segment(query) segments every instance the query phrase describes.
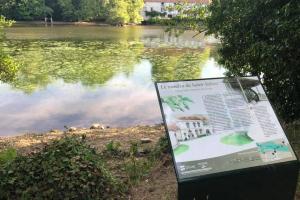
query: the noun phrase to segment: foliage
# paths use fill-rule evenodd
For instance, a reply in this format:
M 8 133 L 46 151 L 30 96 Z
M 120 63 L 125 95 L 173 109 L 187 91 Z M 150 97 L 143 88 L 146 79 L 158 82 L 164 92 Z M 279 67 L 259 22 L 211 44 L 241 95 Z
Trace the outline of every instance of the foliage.
M 144 6 L 144 0 L 128 0 L 129 4 L 127 10 L 128 14 L 130 18 L 130 23 L 134 23 L 137 24 L 141 23 L 141 22 L 143 19 L 142 15 L 141 17 L 141 12 Z
M 0 168 L 7 164 L 9 164 L 11 162 L 16 158 L 17 154 L 17 153 L 16 149 L 10 148 L 7 149 L 0 152 Z
M 209 33 L 213 33 L 220 37 L 222 45 L 219 51 L 221 58 L 220 63 L 227 67 L 232 75 L 242 75 L 251 74 L 260 76 L 266 88 L 268 96 L 281 116 L 286 121 L 291 121 L 300 118 L 300 62 L 298 58 L 300 57 L 300 52 L 298 43 L 300 39 L 299 30 L 300 32 L 300 1 L 292 0 L 280 1 L 276 0 L 260 1 L 252 1 L 248 0 L 244 1 L 235 1 L 223 0 L 213 2 L 210 8 L 211 14 L 207 21 L 208 25 Z
M 176 33 L 180 33 L 185 30 L 190 29 L 200 32 L 207 31 L 207 34 L 213 34 L 220 39 L 221 45 L 219 50 L 220 58 L 219 62 L 226 67 L 229 71 L 228 75 L 256 75 L 260 76 L 266 89 L 268 96 L 282 118 L 287 122 L 295 120 L 300 118 L 300 62 L 298 58 L 300 57 L 299 43 L 300 35 L 300 1 L 294 0 L 287 0 L 283 1 L 277 0 L 258 1 L 244 0 L 214 0 L 208 8 L 202 7 L 187 7 L 182 5 L 178 5 L 181 14 L 176 18 L 171 20 L 169 24 L 169 31 L 176 30 Z
M 140 159 L 132 155 L 130 155 L 129 159 L 125 164 L 125 170 L 128 176 L 130 185 L 134 185 L 137 184 L 141 179 L 147 175 L 152 165 L 151 164 L 148 160 L 144 159 Z
M 107 11 L 107 21 L 113 24 L 120 25 L 126 24 L 129 23 L 139 23 L 142 21 L 142 17 L 140 13 L 144 5 L 144 4 L 143 0 L 106 0 L 108 1 L 104 4 Z
M 14 22 L 10 20 L 6 20 L 6 18 L 2 16 L 0 16 L 0 81 L 7 82 L 8 82 L 12 81 L 15 77 L 18 70 L 18 64 L 14 61 L 12 57 L 6 54 L 3 49 L 3 44 L 5 40 L 5 35 L 3 29 L 12 25 L 13 23 Z
M 78 1 L 70 0 L 57 0 L 57 3 L 61 11 L 62 20 L 71 21 L 90 20 L 96 18 L 97 18 L 98 14 L 99 14 L 100 6 L 99 1 L 95 0 L 76 0 Z
M 40 20 L 46 17 L 53 17 L 54 20 L 75 21 L 88 20 L 86 21 L 93 20 L 103 19 L 114 24 L 139 23 L 143 20 L 140 14 L 144 4 L 143 0 L 101 0 L 103 1 L 95 0 L 0 0 L 0 13 L 2 13 L 6 16 L 13 19 L 18 20 Z
M 42 0 L 29 0 L 31 1 L 25 0 L 19 0 L 21 1 L 16 1 L 16 11 L 15 16 L 16 14 L 16 19 L 32 20 L 35 19 L 42 18 L 44 14 L 44 4 Z
M 31 20 L 38 19 L 44 15 L 44 10 L 45 6 L 44 5 L 44 0 L 0 0 L 0 13 L 1 13 L 7 17 L 10 18 L 17 20 Z
M 166 154 L 170 152 L 168 139 L 166 138 L 168 137 L 164 136 L 159 139 L 159 140 L 156 144 L 154 148 L 151 152 L 150 156 L 150 160 L 153 160 L 151 161 L 158 159 L 160 159 L 163 154 Z
M 129 179 L 129 183 L 133 185 L 138 183 L 147 173 L 151 167 L 151 162 L 149 162 L 149 160 L 141 158 L 138 158 L 139 154 L 139 143 L 136 142 L 132 142 L 129 151 L 129 158 L 125 164 L 125 168 L 126 174 L 127 174 Z
M 75 136 L 70 136 L 54 142 L 46 147 L 40 152 L 27 157 L 19 156 L 12 162 L 4 167 L 0 172 L 0 198 L 3 199 L 104 199 L 120 199 L 124 192 L 122 183 L 115 179 L 106 168 L 104 161 L 101 158 L 93 149 L 86 144 L 84 137 L 80 138 Z
M 139 151 L 140 147 L 139 143 L 133 142 L 130 147 L 129 154 L 129 158 L 125 164 L 125 170 L 127 174 L 129 179 L 129 183 L 133 185 L 137 184 L 141 179 L 148 175 L 151 169 L 161 158 L 163 154 L 169 153 L 169 146 L 168 141 L 166 137 L 161 137 L 154 147 L 150 149 L 150 154 L 145 158 L 143 158 L 139 157 Z
M 172 32 L 176 35 L 181 35 L 184 31 L 189 30 L 193 30 L 200 33 L 206 30 L 206 24 L 207 10 L 207 6 L 199 4 L 197 4 L 192 6 L 189 4 L 184 2 L 182 3 L 178 3 L 174 6 L 167 7 L 169 11 L 177 10 L 178 14 L 170 20 L 166 21 L 165 22 L 167 26 L 167 31 L 172 33 Z
M 110 0 L 109 3 L 106 4 L 109 15 L 108 16 L 108 22 L 118 25 L 120 25 L 125 24 L 129 22 L 130 18 L 127 12 L 128 4 L 127 0 Z
M 122 152 L 120 148 L 121 145 L 120 142 L 118 142 L 110 141 L 110 142 L 106 144 L 106 147 L 103 153 L 105 154 L 103 155 L 118 156 L 122 154 Z
M 146 10 L 145 15 L 152 18 L 155 17 L 162 17 L 166 15 L 165 11 L 164 13 L 163 13 L 156 11 L 147 11 Z
M 169 23 L 170 19 L 168 18 L 163 18 L 159 16 L 154 16 L 156 17 L 151 17 L 148 19 L 144 21 L 143 22 L 144 25 L 159 25 L 164 26 L 169 25 Z

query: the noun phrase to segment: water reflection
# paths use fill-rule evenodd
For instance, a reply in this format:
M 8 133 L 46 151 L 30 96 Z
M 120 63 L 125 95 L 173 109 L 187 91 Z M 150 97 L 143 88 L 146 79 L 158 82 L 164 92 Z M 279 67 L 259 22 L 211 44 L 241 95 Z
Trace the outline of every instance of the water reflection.
M 153 82 L 161 80 L 189 79 L 193 78 L 222 76 L 224 71 L 216 63 L 214 59 L 210 56 L 213 46 L 207 45 L 202 48 L 191 48 L 175 47 L 174 42 L 169 46 L 161 42 L 162 46 L 155 46 L 153 42 L 158 40 L 152 40 L 152 46 L 145 41 L 149 37 L 160 38 L 164 41 L 165 36 L 155 28 L 141 33 L 134 30 L 125 30 L 122 36 L 122 40 L 113 39 L 121 29 L 114 29 L 110 34 L 106 33 L 109 39 L 85 40 L 75 40 L 71 39 L 57 40 L 18 40 L 15 32 L 8 37 L 16 37 L 7 43 L 6 51 L 12 55 L 20 62 L 22 67 L 15 81 L 11 83 L 0 84 L 0 135 L 10 135 L 28 132 L 41 132 L 53 129 L 63 129 L 64 125 L 71 126 L 86 127 L 95 122 L 99 122 L 114 126 L 128 126 L 140 124 L 153 124 L 162 122 Z M 30 37 L 37 37 L 36 33 L 31 33 Z M 74 36 L 79 37 L 77 32 Z M 82 38 L 88 37 L 85 34 Z M 134 35 L 129 36 L 134 31 Z M 44 32 L 41 37 L 45 37 Z

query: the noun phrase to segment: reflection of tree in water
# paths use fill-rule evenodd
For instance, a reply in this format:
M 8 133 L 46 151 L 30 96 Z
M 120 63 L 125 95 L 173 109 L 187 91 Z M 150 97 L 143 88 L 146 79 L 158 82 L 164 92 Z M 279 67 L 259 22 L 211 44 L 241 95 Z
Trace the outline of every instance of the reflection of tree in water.
M 198 50 L 190 50 L 182 52 L 177 51 L 177 55 L 175 54 L 168 54 L 167 50 L 158 53 L 158 55 L 149 58 L 153 65 L 152 70 L 152 77 L 155 81 L 178 80 L 195 79 L 201 77 L 202 68 L 205 62 L 209 59 L 210 53 L 210 48 L 206 48 L 202 52 Z
M 211 48 L 207 48 L 202 51 L 192 49 L 160 48 L 146 49 L 142 43 L 137 41 L 128 41 L 124 40 L 120 41 L 113 40 L 109 41 L 69 41 L 47 40 L 15 40 L 7 42 L 6 52 L 13 56 L 21 65 L 20 70 L 16 79 L 11 85 L 16 88 L 28 93 L 31 93 L 37 90 L 42 89 L 56 80 L 61 79 L 67 83 L 75 83 L 80 82 L 84 85 L 89 86 L 101 85 L 105 83 L 118 73 L 129 75 L 134 69 L 135 65 L 139 63 L 141 59 L 149 59 L 153 66 L 152 71 L 152 80 L 177 80 L 200 78 L 202 67 L 209 57 Z
M 132 72 L 135 64 L 139 62 L 139 57 L 143 51 L 143 45 L 139 42 L 126 42 L 128 41 L 116 42 L 88 41 L 73 42 L 57 41 L 17 41 L 19 42 L 14 41 L 9 44 L 10 52 L 22 65 L 19 75 L 13 84 L 15 87 L 24 91 L 30 93 L 40 88 L 44 88 L 50 83 L 57 79 L 62 79 L 68 83 L 75 83 L 80 82 L 84 85 L 90 86 L 103 84 L 110 79 L 117 73 L 123 73 L 127 75 Z

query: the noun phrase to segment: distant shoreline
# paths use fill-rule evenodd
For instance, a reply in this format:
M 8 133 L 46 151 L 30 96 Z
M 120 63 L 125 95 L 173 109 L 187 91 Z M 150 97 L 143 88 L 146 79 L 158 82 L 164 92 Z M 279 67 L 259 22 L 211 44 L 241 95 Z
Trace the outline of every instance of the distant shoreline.
M 111 26 L 110 24 L 97 22 L 71 22 L 59 21 L 55 21 L 54 20 L 53 25 L 76 25 L 93 26 Z M 16 21 L 15 24 L 16 25 L 30 24 L 33 25 L 45 25 L 45 22 L 43 21 Z M 51 25 L 51 23 L 49 22 L 46 24 Z
M 120 26 L 102 22 L 92 22 L 80 21 L 76 22 L 58 21 L 53 21 L 52 25 L 67 25 L 84 26 L 105 26 L 120 27 Z M 43 21 L 17 21 L 13 24 L 16 25 L 45 25 L 45 22 Z M 138 24 L 128 24 L 124 25 L 121 26 L 150 26 L 152 25 Z M 51 26 L 51 23 L 49 22 L 46 23 L 48 24 L 46 25 Z

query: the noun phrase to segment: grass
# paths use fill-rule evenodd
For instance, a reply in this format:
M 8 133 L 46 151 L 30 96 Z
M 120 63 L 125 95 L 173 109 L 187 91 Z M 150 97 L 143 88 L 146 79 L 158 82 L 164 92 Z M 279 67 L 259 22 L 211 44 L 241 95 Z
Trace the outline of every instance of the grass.
M 138 184 L 142 180 L 149 175 L 151 170 L 163 155 L 168 152 L 168 142 L 166 137 L 162 137 L 155 145 L 145 146 L 139 142 L 131 142 L 129 149 L 123 148 L 120 143 L 112 141 L 105 145 L 105 149 L 101 153 L 103 157 L 108 165 L 110 171 L 114 174 L 118 174 L 122 178 L 124 183 L 126 183 L 128 187 L 132 187 Z

